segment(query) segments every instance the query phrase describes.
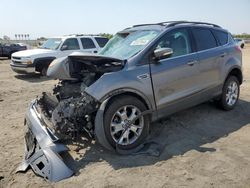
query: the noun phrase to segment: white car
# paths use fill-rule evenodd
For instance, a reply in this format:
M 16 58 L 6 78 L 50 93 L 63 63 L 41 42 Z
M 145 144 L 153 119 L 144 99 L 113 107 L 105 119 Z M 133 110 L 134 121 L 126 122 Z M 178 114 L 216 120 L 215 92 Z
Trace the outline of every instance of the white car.
M 239 38 L 238 38 L 233 39 L 235 40 L 239 47 L 241 47 L 243 49 L 245 45 L 245 41 L 244 40 Z
M 40 48 L 36 49 L 32 49 L 13 53 L 11 57 L 11 61 L 10 65 L 13 71 L 21 74 L 25 74 L 39 72 L 43 75 L 46 75 L 47 69 L 49 65 L 54 59 L 70 55 L 73 52 L 81 52 L 94 53 L 98 53 L 101 48 L 104 47 L 108 40 L 107 38 L 98 36 L 74 35 L 68 35 L 70 36 L 57 37 L 48 39 Z

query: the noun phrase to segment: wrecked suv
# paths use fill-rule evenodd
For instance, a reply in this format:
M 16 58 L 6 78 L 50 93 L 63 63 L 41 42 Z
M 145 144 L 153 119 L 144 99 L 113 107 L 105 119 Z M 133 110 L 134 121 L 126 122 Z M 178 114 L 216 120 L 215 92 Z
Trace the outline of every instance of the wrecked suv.
M 212 99 L 224 110 L 230 110 L 234 108 L 238 100 L 242 78 L 241 68 L 242 64 L 241 50 L 235 43 L 230 33 L 216 25 L 207 23 L 179 21 L 180 22 L 168 22 L 153 24 L 137 25 L 117 33 L 98 54 L 73 53 L 67 57 L 54 60 L 50 65 L 47 72 L 48 76 L 60 80 L 54 88 L 52 94 L 44 93 L 30 104 L 25 120 L 26 134 L 26 152 L 25 159 L 19 169 L 24 171 L 29 165 L 38 174 L 52 181 L 56 181 L 72 175 L 72 171 L 66 166 L 59 153 L 67 149 L 60 140 L 74 139 L 82 132 L 87 132 L 91 137 L 96 138 L 101 145 L 110 150 L 123 151 L 137 151 L 143 143 L 149 133 L 150 123 L 170 114 Z

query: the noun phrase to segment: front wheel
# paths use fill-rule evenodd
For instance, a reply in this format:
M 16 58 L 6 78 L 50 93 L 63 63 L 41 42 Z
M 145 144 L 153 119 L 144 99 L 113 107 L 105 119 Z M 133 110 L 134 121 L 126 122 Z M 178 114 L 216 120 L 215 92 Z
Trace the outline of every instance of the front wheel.
M 131 123 L 131 121 L 135 118 L 141 113 L 147 109 L 143 102 L 134 97 L 130 96 L 122 96 L 114 99 L 111 103 L 107 108 L 104 115 L 104 128 L 105 136 L 110 145 L 114 148 L 118 147 L 123 150 L 128 150 L 133 149 L 143 143 L 148 134 L 149 130 L 149 125 L 150 121 L 149 116 L 143 116 L 136 120 L 135 122 Z
M 225 82 L 224 86 L 223 87 L 223 91 L 220 100 L 218 102 L 219 106 L 223 109 L 229 111 L 227 110 L 232 110 L 235 106 L 237 104 L 240 92 L 240 87 L 238 79 L 234 76 L 230 76 Z
M 41 71 L 41 75 L 43 76 L 47 76 L 47 72 L 48 68 L 47 67 L 43 67 Z

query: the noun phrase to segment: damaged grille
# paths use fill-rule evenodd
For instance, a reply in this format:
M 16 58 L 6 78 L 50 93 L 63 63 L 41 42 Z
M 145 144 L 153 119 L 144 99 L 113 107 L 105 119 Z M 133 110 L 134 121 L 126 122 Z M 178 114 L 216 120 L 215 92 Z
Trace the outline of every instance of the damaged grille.
M 39 106 L 41 117 L 45 125 L 51 130 L 52 130 L 56 137 L 63 139 L 73 139 L 77 137 L 80 132 L 87 131 L 90 136 L 93 136 L 94 133 L 93 128 L 93 124 L 94 114 L 97 110 L 99 106 L 98 102 L 92 97 L 87 94 L 88 93 L 82 92 L 79 96 L 73 97 L 69 97 L 66 99 L 60 100 L 56 99 L 54 95 L 50 95 L 44 92 L 42 96 L 37 103 Z

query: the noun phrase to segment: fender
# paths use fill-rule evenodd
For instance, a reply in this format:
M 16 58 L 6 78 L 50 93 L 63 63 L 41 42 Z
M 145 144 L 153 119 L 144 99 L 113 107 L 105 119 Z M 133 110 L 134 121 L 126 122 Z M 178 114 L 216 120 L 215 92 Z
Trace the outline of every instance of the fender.
M 37 68 L 35 69 L 41 69 L 45 67 L 48 67 L 51 62 L 55 59 L 57 58 L 55 57 L 43 57 L 41 58 L 36 58 L 33 62 L 33 66 Z
M 132 88 L 121 88 L 114 90 L 107 94 L 103 97 L 100 100 L 101 103 L 107 99 L 109 99 L 118 95 L 123 94 L 133 94 L 139 96 L 143 101 L 144 102 L 146 103 L 148 109 L 153 110 L 155 110 L 155 106 L 150 103 L 150 101 L 144 94 L 137 90 Z
M 242 83 L 242 79 L 243 81 L 242 77 L 243 77 L 242 73 L 241 62 L 234 58 L 230 58 L 226 63 L 225 65 L 226 69 L 225 74 L 223 80 L 224 78 L 223 82 L 224 80 L 223 84 L 224 83 L 230 73 L 233 69 L 235 69 L 239 70 L 240 74 L 240 78 L 241 78 L 240 82 Z

